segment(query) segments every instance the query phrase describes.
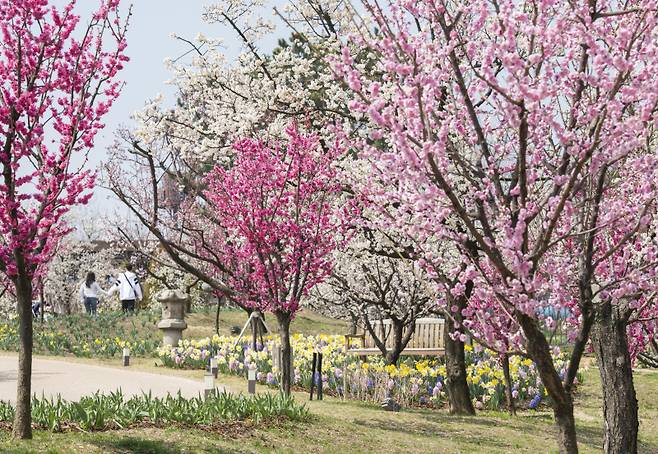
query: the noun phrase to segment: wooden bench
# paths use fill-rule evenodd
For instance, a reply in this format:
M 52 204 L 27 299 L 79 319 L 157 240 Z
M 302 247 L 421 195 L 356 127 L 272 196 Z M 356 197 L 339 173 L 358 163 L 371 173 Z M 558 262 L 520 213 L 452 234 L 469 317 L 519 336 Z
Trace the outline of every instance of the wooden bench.
M 415 330 L 409 342 L 400 355 L 413 356 L 437 356 L 445 354 L 444 328 L 444 320 L 440 318 L 421 318 L 416 321 Z M 345 335 L 346 349 L 346 353 L 354 355 L 364 356 L 381 354 L 381 350 L 376 345 L 369 331 L 366 329 L 364 333 L 352 335 Z M 379 334 L 379 339 L 385 339 L 385 344 L 387 349 L 392 348 L 393 343 L 392 334 L 392 320 L 382 320 L 373 322 L 373 327 Z M 361 339 L 361 346 L 356 348 L 352 347 L 352 339 Z

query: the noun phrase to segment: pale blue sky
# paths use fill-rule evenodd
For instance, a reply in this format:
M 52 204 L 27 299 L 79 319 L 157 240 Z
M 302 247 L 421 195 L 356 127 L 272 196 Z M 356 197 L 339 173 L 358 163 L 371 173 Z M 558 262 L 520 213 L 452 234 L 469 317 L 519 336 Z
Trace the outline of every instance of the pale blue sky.
M 96 167 L 106 156 L 106 149 L 114 141 L 114 134 L 118 127 L 131 124 L 130 116 L 142 107 L 147 100 L 161 93 L 173 103 L 175 91 L 165 83 L 172 75 L 164 68 L 164 60 L 168 57 L 175 58 L 185 53 L 189 48 L 186 44 L 171 37 L 172 32 L 191 40 L 200 32 L 209 37 L 220 37 L 225 41 L 227 57 L 234 58 L 240 51 L 239 44 L 233 33 L 221 26 L 205 23 L 202 19 L 203 5 L 212 4 L 212 0 L 134 0 L 132 17 L 128 35 L 128 55 L 131 59 L 120 76 L 126 83 L 121 96 L 105 119 L 106 127 L 97 137 L 95 148 L 90 155 L 89 166 Z M 119 203 L 112 199 L 111 194 L 97 187 L 92 204 L 76 209 L 77 216 L 108 215 L 119 208 Z M 77 11 L 85 21 L 98 4 L 97 0 L 78 0 Z M 276 38 L 260 44 L 265 51 L 270 50 L 276 43 Z M 271 14 L 271 6 L 261 13 L 268 16 Z M 130 4 L 129 0 L 122 0 L 124 9 Z M 55 4 L 62 4 L 65 0 L 54 0 Z

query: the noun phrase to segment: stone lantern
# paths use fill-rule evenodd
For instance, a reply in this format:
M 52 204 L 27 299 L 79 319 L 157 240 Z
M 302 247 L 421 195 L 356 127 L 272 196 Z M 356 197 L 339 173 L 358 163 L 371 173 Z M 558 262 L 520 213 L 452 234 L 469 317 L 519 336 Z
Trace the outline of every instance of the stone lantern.
M 163 333 L 163 345 L 177 346 L 182 337 L 182 331 L 187 328 L 187 324 L 184 319 L 186 306 L 189 301 L 189 296 L 184 292 L 177 290 L 163 290 L 156 295 L 156 299 L 162 304 L 162 319 L 157 326 Z

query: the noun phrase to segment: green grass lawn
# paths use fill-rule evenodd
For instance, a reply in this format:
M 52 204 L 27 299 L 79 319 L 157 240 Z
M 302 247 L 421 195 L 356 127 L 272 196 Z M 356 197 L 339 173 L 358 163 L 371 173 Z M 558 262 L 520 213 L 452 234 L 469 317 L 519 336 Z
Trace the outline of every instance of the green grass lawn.
M 347 322 L 324 317 L 307 309 L 303 309 L 296 316 L 291 325 L 291 332 L 308 335 L 325 334 L 346 334 L 349 330 Z M 215 334 L 215 321 L 216 313 L 214 307 L 207 310 L 196 311 L 186 315 L 186 320 L 188 327 L 183 333 L 184 338 L 200 338 L 209 337 Z M 121 320 L 117 327 L 129 332 L 136 327 L 140 330 L 140 337 L 159 337 L 160 333 L 157 327 L 158 317 L 151 317 L 144 312 L 132 317 L 127 317 Z M 243 309 L 229 309 L 223 308 L 220 312 L 220 319 L 219 330 L 221 335 L 230 335 L 232 327 L 237 327 L 241 330 L 249 317 Z M 274 333 L 278 333 L 278 325 L 275 317 L 267 313 L 265 321 L 270 330 Z M 244 335 L 250 336 L 249 327 Z M 112 333 L 103 334 L 111 337 Z
M 291 325 L 291 332 L 308 335 L 325 334 L 345 334 L 349 331 L 347 322 L 324 317 L 305 308 L 297 314 Z M 184 338 L 201 338 L 215 335 L 215 313 L 213 309 L 209 311 L 196 312 L 186 315 L 186 320 L 188 324 L 188 329 L 184 331 Z M 240 309 L 223 309 L 220 313 L 220 334 L 229 335 L 232 327 L 237 327 L 241 330 L 247 320 L 247 313 Z M 278 332 L 278 325 L 275 317 L 268 314 L 265 319 L 265 323 L 272 332 Z M 245 335 L 250 336 L 249 327 Z
M 557 452 L 551 413 L 548 409 L 524 412 L 514 418 L 502 412 L 481 412 L 475 417 L 452 417 L 444 410 L 410 409 L 397 413 L 388 413 L 371 404 L 328 398 L 321 402 L 308 402 L 312 417 L 309 422 L 300 424 L 283 423 L 268 427 L 245 426 L 242 430 L 229 436 L 186 429 L 164 428 L 137 428 L 128 430 L 98 433 L 71 433 L 55 434 L 37 431 L 33 441 L 11 442 L 9 433 L 0 431 L 0 452 L 15 453 L 45 452 L 50 453 L 161 453 L 269 452 L 386 453 L 408 452 L 416 453 L 460 453 Z M 602 448 L 602 424 L 598 372 L 594 367 L 584 372 L 585 382 L 579 389 L 576 399 L 576 412 L 581 452 L 588 453 L 600 452 Z M 655 398 L 658 387 L 658 371 L 639 370 L 635 375 L 641 411 L 640 453 L 658 453 L 658 403 Z M 153 372 L 170 373 L 201 379 L 202 371 L 174 371 L 155 366 L 154 360 L 138 359 L 132 367 Z M 238 377 L 222 376 L 219 381 L 235 392 L 246 391 L 246 383 Z M 95 362 L 120 367 L 116 361 L 104 360 Z M 308 398 L 306 393 L 296 393 L 296 398 L 302 402 Z M 259 387 L 259 392 L 272 392 L 269 388 Z

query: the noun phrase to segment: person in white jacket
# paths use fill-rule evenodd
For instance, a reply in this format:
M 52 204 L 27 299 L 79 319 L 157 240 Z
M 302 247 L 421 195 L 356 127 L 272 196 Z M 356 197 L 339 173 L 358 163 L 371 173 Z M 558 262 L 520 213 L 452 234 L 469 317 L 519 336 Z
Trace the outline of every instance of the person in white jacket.
M 82 284 L 80 290 L 80 296 L 86 310 L 86 313 L 90 315 L 95 316 L 97 312 L 98 298 L 101 293 L 106 295 L 107 294 L 99 285 L 96 281 L 95 273 L 89 272 L 85 280 Z
M 136 302 L 142 299 L 142 291 L 137 276 L 132 271 L 132 266 L 129 262 L 126 266 L 126 271 L 119 274 L 114 284 L 108 293 L 110 296 L 118 291 L 123 313 L 134 313 Z

